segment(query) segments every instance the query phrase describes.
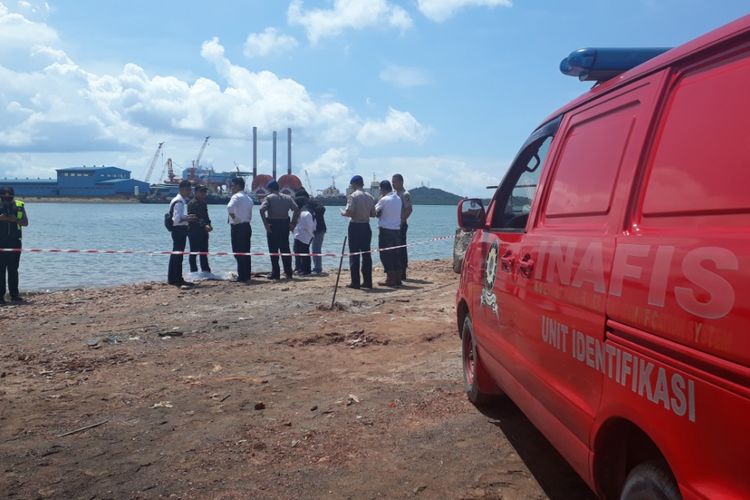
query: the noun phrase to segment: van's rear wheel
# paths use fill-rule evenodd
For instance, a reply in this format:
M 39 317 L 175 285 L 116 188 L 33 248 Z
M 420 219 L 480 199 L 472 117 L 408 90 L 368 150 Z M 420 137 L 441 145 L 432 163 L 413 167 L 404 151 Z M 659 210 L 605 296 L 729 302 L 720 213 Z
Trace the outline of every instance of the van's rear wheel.
M 469 400 L 473 403 L 479 405 L 487 404 L 494 400 L 502 393 L 486 372 L 478 355 L 478 350 L 474 334 L 471 318 L 467 316 L 464 322 L 461 335 L 462 343 L 463 377 L 464 375 L 465 391 Z
M 679 500 L 682 498 L 677 484 L 664 461 L 650 461 L 638 465 L 631 470 L 626 479 L 620 498 L 620 500 Z

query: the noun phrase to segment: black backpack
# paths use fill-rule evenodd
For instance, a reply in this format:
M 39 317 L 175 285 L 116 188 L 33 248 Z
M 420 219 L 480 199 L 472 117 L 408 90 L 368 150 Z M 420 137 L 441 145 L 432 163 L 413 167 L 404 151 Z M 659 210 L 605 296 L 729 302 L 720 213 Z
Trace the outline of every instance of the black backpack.
M 168 212 L 164 214 L 164 224 L 167 231 L 172 232 L 174 227 L 173 218 L 174 203 L 170 203 L 170 207 Z

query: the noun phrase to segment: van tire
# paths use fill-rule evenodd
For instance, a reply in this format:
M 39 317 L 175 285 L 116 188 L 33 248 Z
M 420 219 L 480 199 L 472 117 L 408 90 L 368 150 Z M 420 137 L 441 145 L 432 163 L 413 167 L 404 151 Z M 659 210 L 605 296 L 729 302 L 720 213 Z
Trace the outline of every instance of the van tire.
M 462 343 L 462 361 L 464 384 L 465 391 L 468 398 L 474 405 L 486 405 L 495 401 L 503 393 L 492 380 L 486 371 L 478 355 L 478 350 L 474 335 L 473 325 L 470 316 L 467 315 L 464 321 L 461 337 Z
M 677 484 L 668 467 L 665 462 L 660 460 L 645 462 L 638 465 L 631 470 L 627 477 L 620 496 L 620 500 L 679 500 L 682 498 Z

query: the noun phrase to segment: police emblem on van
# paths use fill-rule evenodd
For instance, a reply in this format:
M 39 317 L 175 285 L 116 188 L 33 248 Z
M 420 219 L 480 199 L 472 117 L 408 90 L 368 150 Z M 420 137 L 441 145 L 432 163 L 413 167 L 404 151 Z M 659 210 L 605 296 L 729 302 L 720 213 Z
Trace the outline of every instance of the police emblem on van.
M 483 288 L 480 299 L 481 306 L 489 307 L 498 316 L 498 309 L 496 296 L 494 292 L 494 286 L 497 270 L 497 263 L 499 251 L 498 242 L 494 241 L 489 250 L 485 262 L 485 271 L 484 275 Z

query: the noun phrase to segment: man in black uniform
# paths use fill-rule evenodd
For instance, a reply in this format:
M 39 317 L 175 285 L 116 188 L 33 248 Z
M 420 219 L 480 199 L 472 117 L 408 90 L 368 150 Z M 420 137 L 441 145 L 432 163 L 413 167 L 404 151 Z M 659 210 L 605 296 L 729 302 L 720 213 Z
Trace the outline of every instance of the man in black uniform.
M 0 248 L 11 248 L 20 250 L 10 252 L 0 251 L 0 304 L 5 304 L 6 282 L 6 272 L 11 301 L 18 302 L 22 300 L 19 291 L 19 281 L 18 270 L 20 262 L 22 243 L 22 227 L 26 227 L 29 223 L 24 204 L 21 200 L 14 200 L 14 191 L 12 187 L 0 187 Z
M 188 224 L 188 236 L 191 252 L 208 252 L 209 246 L 209 233 L 213 230 L 209 216 L 206 198 L 208 190 L 206 186 L 199 186 L 195 188 L 194 196 L 188 203 L 187 209 L 188 215 L 195 215 L 196 219 Z M 200 267 L 202 272 L 211 273 L 207 255 L 200 255 Z M 189 259 L 190 271 L 194 273 L 198 271 L 197 260 L 197 256 L 190 254 Z
M 259 209 L 260 214 L 267 233 L 269 253 L 283 253 L 290 254 L 289 237 L 290 231 L 294 229 L 300 214 L 300 210 L 292 197 L 280 192 L 279 184 L 275 180 L 268 183 L 267 188 L 270 193 L 266 196 Z M 291 255 L 282 256 L 284 272 L 288 280 L 293 277 Z M 271 255 L 272 268 L 271 279 L 280 279 L 279 255 Z M 290 210 L 293 214 L 290 222 L 289 215 Z

